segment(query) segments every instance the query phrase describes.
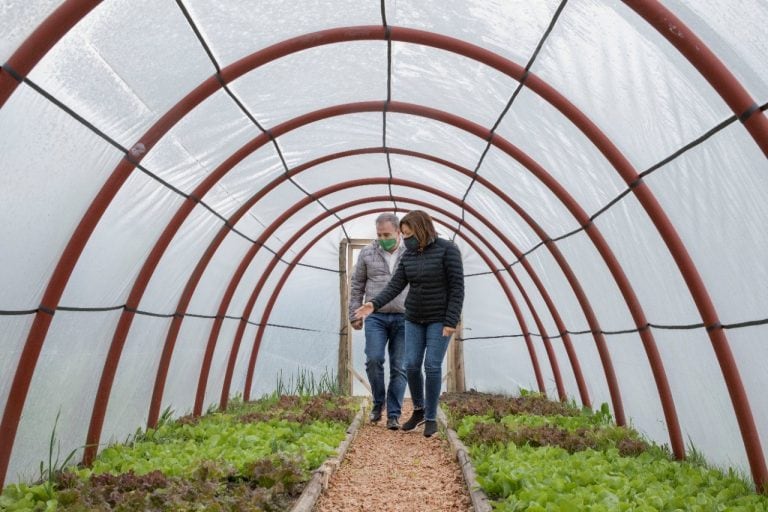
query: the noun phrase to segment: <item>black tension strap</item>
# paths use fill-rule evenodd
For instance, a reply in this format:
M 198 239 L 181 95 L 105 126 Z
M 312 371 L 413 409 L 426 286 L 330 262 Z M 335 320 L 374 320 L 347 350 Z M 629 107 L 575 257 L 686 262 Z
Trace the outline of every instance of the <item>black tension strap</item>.
M 626 189 L 624 190 L 589 217 L 591 222 L 571 231 L 553 238 L 549 241 L 559 241 L 572 236 L 588 228 L 590 224 L 629 194 L 631 191 L 642 183 L 644 178 L 664 167 L 669 163 L 673 161 L 683 154 L 701 144 L 738 120 L 737 116 L 732 115 L 689 143 L 685 145 L 639 174 L 637 179 L 628 184 Z M 753 106 L 746 112 L 747 117 L 758 110 L 763 112 L 768 110 L 768 101 L 760 106 Z M 546 243 L 540 242 L 523 253 L 524 258 L 538 249 Z M 495 272 L 488 271 L 467 275 L 472 276 L 491 274 Z M 510 268 L 519 263 L 519 259 L 514 260 L 505 268 Z
M 35 309 L 19 310 L 0 310 L 0 316 L 20 316 L 36 314 L 37 312 L 42 310 L 39 308 Z M 49 314 L 53 314 L 50 311 Z
M 491 336 L 465 337 L 464 340 L 472 340 L 514 338 L 529 336 L 550 339 L 562 338 L 565 334 L 571 335 L 600 334 L 608 336 L 624 334 L 639 333 L 650 328 L 664 330 L 691 330 L 705 328 L 707 332 L 719 329 L 725 329 L 729 330 L 757 326 L 768 325 L 768 318 L 727 324 L 718 322 L 707 326 L 702 322 L 676 325 L 648 323 L 638 328 L 634 328 L 618 330 L 605 330 L 595 331 L 588 329 L 576 331 L 572 330 L 567 330 L 556 335 L 545 336 L 536 332 L 506 334 Z M 123 310 L 139 315 L 160 318 L 181 318 L 188 317 L 204 319 L 225 319 L 243 321 L 258 328 L 261 324 L 244 318 L 228 315 L 207 315 L 191 313 L 159 313 L 131 308 L 126 305 L 119 306 L 93 307 L 73 307 L 61 306 L 53 310 L 42 305 L 36 309 L 20 310 L 0 310 L 0 316 L 14 316 L 31 315 L 40 312 L 53 316 L 56 311 L 77 312 L 105 312 Z M 291 325 L 268 323 L 264 326 L 322 333 L 331 333 L 326 331 Z M 467 278 L 473 275 L 468 273 Z
M 16 70 L 6 63 L 2 65 L 2 69 L 7 72 L 10 76 L 20 83 L 24 83 L 25 79 L 25 77 L 21 76 Z
M 716 322 L 716 323 L 706 326 L 706 330 L 707 332 L 711 332 L 718 329 L 722 329 L 723 327 L 721 323 L 720 322 Z
M 382 114 L 382 146 L 385 152 L 385 156 L 388 172 L 388 178 L 387 187 L 390 199 L 393 204 L 395 213 L 399 211 L 397 203 L 393 198 L 392 187 L 393 172 L 391 162 L 390 152 L 387 143 L 387 115 L 391 100 L 392 76 L 392 50 L 391 27 L 387 24 L 385 0 L 381 0 L 380 6 L 381 12 L 382 24 L 385 30 L 385 38 L 387 42 L 387 72 L 386 97 Z
M 754 103 L 738 116 L 738 118 L 741 123 L 745 123 L 754 113 L 761 110 L 760 106 L 756 103 Z

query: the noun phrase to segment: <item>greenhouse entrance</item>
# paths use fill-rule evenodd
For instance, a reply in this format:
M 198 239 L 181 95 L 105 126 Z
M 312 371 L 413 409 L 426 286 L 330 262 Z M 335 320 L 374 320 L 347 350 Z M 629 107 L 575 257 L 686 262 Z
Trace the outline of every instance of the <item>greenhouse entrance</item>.
M 339 386 L 346 393 L 359 396 L 371 393 L 365 374 L 364 335 L 363 331 L 356 331 L 350 327 L 348 314 L 349 292 L 349 279 L 361 249 L 372 242 L 372 239 L 345 239 L 339 243 L 340 305 L 340 329 L 338 375 Z M 445 359 L 443 379 L 444 389 L 450 392 L 462 392 L 466 390 L 465 380 L 463 346 L 463 322 L 459 322 L 455 335 L 451 337 Z M 386 360 L 384 375 L 389 375 L 389 364 Z

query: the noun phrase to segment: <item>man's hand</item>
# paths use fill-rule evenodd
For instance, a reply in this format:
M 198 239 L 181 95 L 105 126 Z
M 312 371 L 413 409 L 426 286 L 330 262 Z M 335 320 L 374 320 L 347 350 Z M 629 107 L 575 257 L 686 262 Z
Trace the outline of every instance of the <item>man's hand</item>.
M 356 320 L 361 320 L 367 316 L 374 312 L 374 305 L 370 302 L 366 302 L 359 308 L 354 311 Z
M 450 337 L 451 336 L 455 333 L 456 329 L 453 327 L 444 326 L 443 328 L 442 335 Z
M 357 330 L 361 330 L 363 325 L 363 320 L 361 319 L 357 319 L 350 322 L 353 329 Z

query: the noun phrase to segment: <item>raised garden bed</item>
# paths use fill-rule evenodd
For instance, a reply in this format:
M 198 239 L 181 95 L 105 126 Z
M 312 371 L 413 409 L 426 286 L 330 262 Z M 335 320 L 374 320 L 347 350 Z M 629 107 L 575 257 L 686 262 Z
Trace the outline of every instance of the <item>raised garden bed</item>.
M 634 430 L 615 426 L 606 405 L 596 412 L 548 400 L 542 396 L 533 394 L 511 397 L 470 392 L 444 395 L 442 402 L 449 426 L 466 446 L 479 485 L 495 511 L 533 512 L 566 511 L 695 511 L 768 512 L 768 497 L 756 495 L 748 481 L 734 472 L 710 468 L 701 460 L 681 462 L 673 460 L 668 450 L 647 442 Z
M 357 399 L 329 394 L 315 396 L 275 396 L 250 403 L 234 402 L 225 413 L 214 413 L 199 417 L 186 416 L 174 421 L 162 421 L 158 428 L 138 433 L 128 444 L 111 446 L 103 450 L 90 468 L 57 468 L 57 463 L 41 464 L 41 482 L 35 485 L 13 484 L 6 487 L 0 499 L 0 510 L 69 511 L 137 511 L 142 510 L 171 511 L 290 510 L 319 466 L 335 454 L 359 408 Z

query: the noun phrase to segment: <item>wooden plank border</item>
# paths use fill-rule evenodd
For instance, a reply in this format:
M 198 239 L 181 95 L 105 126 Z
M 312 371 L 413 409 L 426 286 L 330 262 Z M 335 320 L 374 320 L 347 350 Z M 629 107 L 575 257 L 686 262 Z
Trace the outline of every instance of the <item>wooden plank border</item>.
M 337 455 L 328 459 L 317 469 L 313 472 L 313 476 L 292 508 L 290 512 L 312 512 L 317 500 L 325 489 L 327 489 L 330 479 L 333 474 L 339 467 L 345 456 L 361 425 L 368 408 L 368 400 L 364 398 L 359 410 L 347 431 L 346 438 L 340 443 Z
M 459 438 L 455 431 L 449 428 L 447 418 L 442 409 L 438 408 L 438 420 L 442 428 L 444 429 L 450 445 L 459 463 L 471 500 L 474 512 L 493 512 L 488 498 L 477 482 L 475 471 L 468 454 L 467 448 Z

